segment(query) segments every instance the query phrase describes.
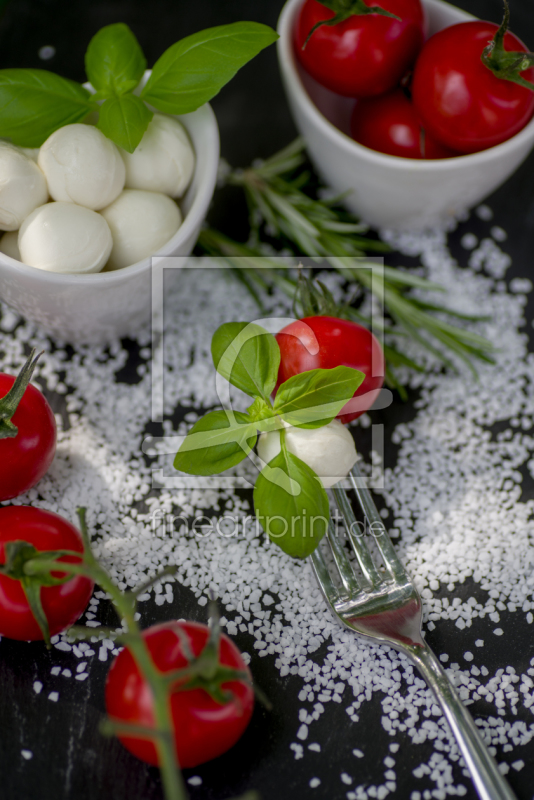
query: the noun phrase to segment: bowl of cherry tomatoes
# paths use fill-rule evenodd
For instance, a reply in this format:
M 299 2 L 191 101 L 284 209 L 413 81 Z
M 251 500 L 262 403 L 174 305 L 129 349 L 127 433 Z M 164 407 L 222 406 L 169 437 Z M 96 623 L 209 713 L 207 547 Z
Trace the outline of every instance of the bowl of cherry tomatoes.
M 337 192 L 346 193 L 344 204 L 364 221 L 376 227 L 403 230 L 417 230 L 444 225 L 488 196 L 518 168 L 534 146 L 534 93 L 526 83 L 534 81 L 534 69 L 526 57 L 527 47 L 509 31 L 498 36 L 499 25 L 484 22 L 441 0 L 379 0 L 386 14 L 343 15 L 343 5 L 336 21 L 336 3 L 323 4 L 317 0 L 287 0 L 279 20 L 278 58 L 286 93 L 297 128 L 306 139 L 309 155 L 322 178 Z M 495 74 L 512 52 L 517 58 L 514 67 L 516 80 L 505 80 Z M 491 68 L 481 61 L 484 50 Z M 496 44 L 487 48 L 493 36 Z

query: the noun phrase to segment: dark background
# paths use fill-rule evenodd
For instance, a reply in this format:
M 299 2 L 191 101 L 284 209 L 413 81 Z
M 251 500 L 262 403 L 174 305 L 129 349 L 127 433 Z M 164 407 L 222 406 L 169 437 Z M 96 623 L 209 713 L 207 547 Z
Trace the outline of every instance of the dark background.
M 97 724 L 103 713 L 104 664 L 85 682 L 69 681 L 69 699 L 64 688 L 58 705 L 32 691 L 33 681 L 49 673 L 52 660 L 42 646 L 3 641 L 0 650 L 0 800 L 62 800 L 69 797 L 84 800 L 148 800 L 162 797 L 158 773 L 130 756 L 117 742 L 102 739 Z M 258 709 L 244 738 L 229 754 L 192 772 L 203 777 L 203 786 L 191 790 L 192 798 L 220 800 L 234 796 L 248 788 L 258 788 L 266 800 L 284 800 L 312 796 L 318 800 L 342 799 L 350 788 L 340 784 L 339 775 L 354 759 L 349 753 L 356 747 L 376 755 L 357 762 L 357 783 L 381 781 L 388 740 L 379 723 L 379 696 L 363 706 L 358 725 L 350 725 L 343 705 L 329 703 L 320 723 L 324 728 L 322 753 L 314 755 L 313 773 L 323 779 L 319 789 L 308 788 L 310 773 L 309 757 L 296 762 L 288 746 L 293 740 L 300 679 L 279 677 L 272 658 L 253 658 L 252 670 L 275 706 L 271 713 Z M 110 0 L 90 3 L 67 0 L 11 0 L 0 22 L 0 67 L 45 67 L 77 80 L 84 81 L 83 54 L 92 35 L 105 24 L 122 20 L 130 25 L 144 49 L 149 67 L 172 42 L 202 28 L 248 18 L 275 26 L 283 0 L 194 0 Z M 291 141 L 296 134 L 281 87 L 274 46 L 248 65 L 213 102 L 221 131 L 222 155 L 235 166 L 245 166 L 258 157 L 266 157 Z M 496 214 L 492 223 L 502 226 L 510 235 L 505 247 L 515 262 L 507 278 L 531 275 L 534 210 L 534 161 L 534 156 L 488 201 Z M 446 620 L 427 636 L 437 652 L 447 651 L 455 662 L 478 635 L 486 640 L 485 657 L 501 665 L 497 638 L 491 636 L 482 621 L 463 632 Z M 407 739 L 396 756 L 397 798 L 409 798 L 411 790 L 427 788 L 424 780 L 415 781 L 411 770 L 431 754 L 431 745 L 414 748 Z M 221 192 L 213 204 L 210 221 L 230 234 L 246 236 L 246 210 L 234 194 Z M 513 663 L 518 672 L 526 670 L 533 653 L 532 630 L 526 623 L 503 613 L 502 626 L 512 626 L 505 663 Z M 185 588 L 179 591 L 172 609 L 167 605 L 148 613 L 145 623 L 175 616 L 203 619 L 204 612 Z M 534 782 L 534 743 L 509 755 L 527 762 L 525 769 L 508 777 L 520 800 L 532 797 Z M 512 29 L 534 49 L 534 9 L 528 0 L 512 1 Z M 461 0 L 464 10 L 499 23 L 502 11 L 500 0 Z M 482 237 L 488 234 L 488 224 L 472 219 L 451 236 L 451 249 L 460 260 L 467 257 L 457 243 L 466 229 Z M 383 418 L 386 438 L 398 422 L 413 415 L 413 405 L 397 403 Z M 37 56 L 40 47 L 53 45 L 56 55 L 45 63 Z M 477 715 L 492 714 L 491 708 L 479 701 L 470 708 Z M 455 594 L 476 597 L 477 587 L 462 585 Z M 247 634 L 235 638 L 241 648 L 252 650 Z M 64 653 L 64 666 L 76 669 L 77 659 Z M 21 760 L 21 747 L 32 749 L 32 761 Z M 519 715 L 530 725 L 532 716 L 524 710 Z M 524 497 L 534 495 L 527 483 Z M 394 253 L 388 263 L 399 262 Z M 476 796 L 469 788 L 468 800 Z M 133 381 L 135 358 L 131 364 Z

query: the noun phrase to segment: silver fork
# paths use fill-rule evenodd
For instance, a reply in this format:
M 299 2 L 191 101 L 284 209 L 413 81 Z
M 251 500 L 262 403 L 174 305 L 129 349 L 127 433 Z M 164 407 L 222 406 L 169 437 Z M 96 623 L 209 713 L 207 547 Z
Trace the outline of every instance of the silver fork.
M 361 571 L 361 576 L 357 576 L 337 536 L 331 521 L 326 539 L 329 543 L 337 570 L 339 587 L 333 579 L 319 546 L 310 557 L 320 587 L 333 612 L 342 624 L 369 640 L 388 645 L 408 656 L 418 669 L 435 694 L 460 750 L 481 800 L 516 800 L 515 795 L 499 771 L 496 763 L 488 751 L 472 718 L 464 706 L 436 656 L 421 635 L 422 611 L 421 598 L 397 555 L 357 464 L 350 474 L 350 480 L 384 563 L 384 570 L 378 569 L 362 534 L 356 533 L 358 525 L 346 492 L 342 488 L 334 487 L 333 492 L 347 528 L 347 533 Z

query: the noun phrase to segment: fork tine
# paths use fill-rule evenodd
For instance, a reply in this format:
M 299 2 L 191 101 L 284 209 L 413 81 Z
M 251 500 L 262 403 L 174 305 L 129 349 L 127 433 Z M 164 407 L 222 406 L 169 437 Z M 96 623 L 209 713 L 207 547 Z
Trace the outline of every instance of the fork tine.
M 312 565 L 319 585 L 328 603 L 334 605 L 339 598 L 339 593 L 337 588 L 333 582 L 327 566 L 321 551 L 320 545 L 311 554 Z
M 358 561 L 360 568 L 366 581 L 371 588 L 377 586 L 382 582 L 383 578 L 377 570 L 372 557 L 362 536 L 356 535 L 357 522 L 353 510 L 346 493 L 343 489 L 334 486 L 333 489 L 334 496 L 344 518 L 346 525 L 348 534 Z
M 349 593 L 353 593 L 358 592 L 360 588 L 356 576 L 342 545 L 339 540 L 335 527 L 331 519 L 330 520 L 327 533 L 328 539 L 330 543 L 335 562 L 339 572 L 344 589 Z
M 366 486 L 362 475 L 356 463 L 350 473 L 350 479 L 360 505 L 370 525 L 371 531 L 384 561 L 385 568 L 393 579 L 401 581 L 409 580 L 404 566 L 398 557 L 374 502 Z

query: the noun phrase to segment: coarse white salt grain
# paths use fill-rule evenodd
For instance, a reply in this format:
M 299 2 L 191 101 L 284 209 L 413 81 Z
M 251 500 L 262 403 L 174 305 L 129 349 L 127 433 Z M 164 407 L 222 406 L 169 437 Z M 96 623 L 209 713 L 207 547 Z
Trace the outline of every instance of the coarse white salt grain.
M 364 756 L 364 754 L 361 750 L 357 749 L 353 749 L 352 754 L 358 758 L 363 758 Z
M 476 215 L 482 220 L 487 221 L 491 220 L 493 217 L 493 212 L 491 208 L 484 204 L 480 204 L 475 210 Z
M 321 752 L 321 748 L 320 744 L 316 743 L 311 743 L 308 745 L 308 749 L 313 751 L 316 752 Z
M 297 743 L 291 743 L 289 747 L 294 752 L 294 756 L 295 760 L 298 760 L 303 758 L 304 753 L 302 745 L 301 745 Z
M 353 778 L 346 773 L 342 773 L 340 776 L 341 781 L 345 784 L 349 785 L 353 783 Z
M 464 659 L 467 661 L 472 661 L 474 657 L 472 652 L 468 651 L 467 650 L 464 654 Z
M 478 647 L 483 647 L 484 645 L 484 640 L 480 639 L 478 639 L 475 641 L 475 645 Z
M 51 675 L 55 676 L 59 675 L 61 671 L 61 667 L 57 666 L 53 666 L 50 671 Z
M 478 243 L 478 238 L 474 234 L 470 233 L 465 233 L 461 239 L 461 245 L 466 249 L 472 250 Z
M 505 230 L 498 226 L 493 226 L 490 231 L 491 236 L 498 242 L 504 242 L 507 238 L 507 234 Z
M 308 734 L 308 727 L 306 724 L 302 724 L 299 728 L 296 735 L 298 739 L 304 740 L 307 738 Z
M 315 777 L 311 779 L 310 778 L 309 784 L 310 788 L 317 788 L 321 783 L 320 779 Z
M 43 684 L 39 681 L 35 681 L 33 684 L 33 688 L 35 693 L 38 694 L 40 694 L 43 688 Z
M 25 760 L 29 760 L 33 758 L 33 753 L 31 750 L 23 749 L 22 748 L 21 753 L 22 756 Z
M 511 765 L 514 770 L 519 771 L 523 769 L 526 763 L 522 760 L 518 760 L 514 762 Z
M 498 629 L 494 629 L 493 633 L 497 636 L 502 636 L 504 632 L 502 628 L 496 628 Z
M 57 702 L 59 698 L 59 693 L 57 692 L 52 692 L 48 695 L 48 699 L 53 702 Z
M 202 778 L 199 776 L 193 776 L 189 778 L 187 782 L 192 786 L 200 786 L 202 783 Z

